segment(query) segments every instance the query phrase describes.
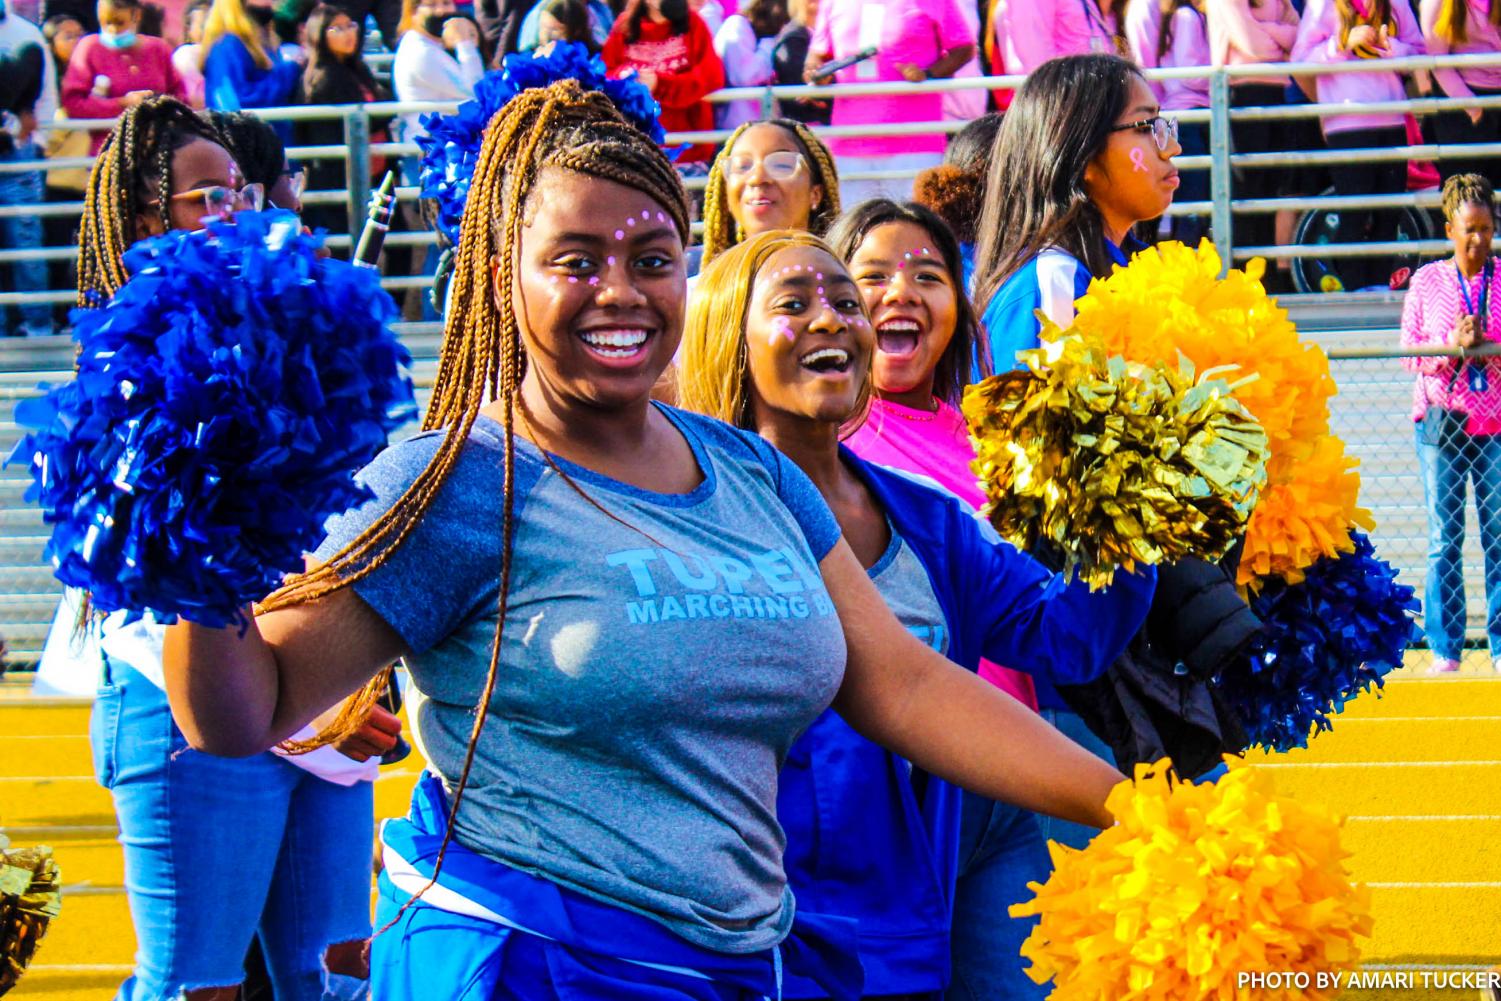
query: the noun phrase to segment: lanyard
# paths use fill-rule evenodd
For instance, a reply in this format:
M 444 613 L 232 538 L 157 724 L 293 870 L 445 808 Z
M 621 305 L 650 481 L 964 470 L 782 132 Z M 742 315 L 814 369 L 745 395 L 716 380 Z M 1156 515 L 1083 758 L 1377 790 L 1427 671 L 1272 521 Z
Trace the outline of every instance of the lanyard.
M 1476 316 L 1479 321 L 1482 335 L 1486 332 L 1489 311 L 1488 303 L 1494 270 L 1494 260 L 1487 260 L 1482 273 L 1482 286 L 1478 295 L 1478 305 L 1472 305 L 1468 284 L 1465 280 L 1456 263 L 1455 268 L 1456 277 L 1467 313 Z

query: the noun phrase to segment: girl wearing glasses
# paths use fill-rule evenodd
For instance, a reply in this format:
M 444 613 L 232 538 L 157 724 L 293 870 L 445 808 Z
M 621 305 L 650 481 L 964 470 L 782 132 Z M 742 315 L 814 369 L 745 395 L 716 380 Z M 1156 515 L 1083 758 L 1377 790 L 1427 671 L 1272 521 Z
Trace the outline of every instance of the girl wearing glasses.
M 801 122 L 781 118 L 739 126 L 713 161 L 706 190 L 704 208 L 703 265 L 750 236 L 780 228 L 823 234 L 840 213 L 839 180 L 835 163 L 827 147 Z
M 378 711 L 356 736 L 318 758 L 290 759 L 268 752 L 242 759 L 218 758 L 189 749 L 167 706 L 161 657 L 163 627 L 145 618 L 129 623 L 120 612 L 92 624 L 102 650 L 99 689 L 90 726 L 96 776 L 111 793 L 125 850 L 127 892 L 138 946 L 136 968 L 117 994 L 119 1001 L 185 997 L 190 1001 L 231 1001 L 238 996 L 248 946 L 259 935 L 278 999 L 352 999 L 368 993 L 363 948 L 369 933 L 369 845 L 373 837 L 373 760 L 392 746 L 400 726 L 396 718 Z M 174 229 L 197 230 L 207 219 L 261 206 L 264 184 L 249 184 L 225 137 L 234 132 L 244 150 L 260 148 L 229 115 L 217 125 L 174 99 L 150 99 L 127 111 L 107 138 L 89 178 L 80 243 L 78 305 L 101 308 L 128 278 L 121 256 L 133 242 Z
M 1426 48 L 1410 3 L 1386 0 L 1308 0 L 1291 56 L 1291 62 L 1340 63 L 1363 59 L 1373 72 L 1325 74 L 1315 78 L 1319 104 L 1346 104 L 1353 110 L 1366 104 L 1406 100 L 1403 74 L 1380 68 L 1382 60 L 1423 54 Z M 1404 114 L 1398 112 L 1332 115 L 1321 118 L 1325 142 L 1330 149 L 1384 149 L 1407 145 Z M 1333 164 L 1328 165 L 1337 195 L 1347 196 L 1399 194 L 1406 189 L 1407 161 Z M 1339 212 L 1339 242 L 1388 242 L 1396 239 L 1398 216 L 1394 210 L 1345 209 Z M 1337 259 L 1337 275 L 1324 287 L 1357 289 L 1372 286 L 1388 287 L 1393 263 L 1390 257 Z
M 1034 314 L 1037 309 L 1064 327 L 1073 319 L 1075 299 L 1084 294 L 1092 277 L 1107 277 L 1113 264 L 1126 264 L 1132 226 L 1161 216 L 1171 204 L 1180 179 L 1171 159 L 1180 153 L 1176 123 L 1160 116 L 1158 103 L 1140 72 L 1122 57 L 1084 54 L 1047 62 L 1027 80 L 1004 119 L 992 160 L 980 225 L 973 289 L 996 368 L 1013 368 L 1016 352 L 1037 346 L 1040 326 Z

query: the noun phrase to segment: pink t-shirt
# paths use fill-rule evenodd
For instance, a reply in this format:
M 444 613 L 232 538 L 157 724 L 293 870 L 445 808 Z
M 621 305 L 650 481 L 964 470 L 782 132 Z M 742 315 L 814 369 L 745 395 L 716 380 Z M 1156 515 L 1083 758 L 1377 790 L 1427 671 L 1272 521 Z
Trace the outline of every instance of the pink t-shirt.
M 951 491 L 976 510 L 986 503 L 986 497 L 971 466 L 975 457 L 964 418 L 956 408 L 940 401 L 937 413 L 917 410 L 887 401 L 874 400 L 867 421 L 844 443 L 866 461 L 928 476 Z M 1037 707 L 1034 683 L 1027 674 L 982 661 L 979 674 L 1035 711 Z
M 1456 359 L 1447 357 L 1411 357 L 1404 360 L 1404 366 L 1417 373 L 1412 412 L 1413 421 L 1421 418 L 1429 404 L 1469 414 L 1465 430 L 1472 435 L 1501 434 L 1501 358 L 1470 359 L 1467 366 L 1484 368 L 1486 386 L 1478 392 L 1471 387 L 1468 373 L 1455 376 Z M 1467 312 L 1458 274 L 1451 259 L 1426 264 L 1414 273 L 1404 301 L 1400 343 L 1405 347 L 1445 345 L 1461 313 Z M 1486 334 L 1491 341 L 1501 339 L 1501 262 L 1495 263 L 1488 298 Z M 1477 310 L 1483 285 L 1484 271 L 1466 283 L 1470 307 Z
M 873 46 L 879 49 L 878 55 L 837 74 L 839 84 L 903 81 L 900 65 L 913 65 L 925 70 L 945 53 L 964 45 L 976 45 L 976 37 L 956 0 L 826 0 L 820 5 L 809 52 L 828 54 L 830 59 L 841 59 Z M 831 124 L 837 126 L 943 121 L 943 95 L 936 93 L 834 99 Z M 942 132 L 929 135 L 830 139 L 828 145 L 837 156 L 871 156 L 944 152 L 946 141 Z

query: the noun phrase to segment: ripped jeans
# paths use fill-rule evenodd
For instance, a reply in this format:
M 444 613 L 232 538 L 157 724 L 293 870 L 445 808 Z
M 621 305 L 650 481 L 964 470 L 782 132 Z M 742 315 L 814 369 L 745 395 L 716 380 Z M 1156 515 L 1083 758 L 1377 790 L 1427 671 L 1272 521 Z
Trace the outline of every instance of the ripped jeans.
M 244 978 L 243 961 L 253 936 L 259 936 L 277 1001 L 352 1001 L 369 996 L 366 980 L 325 972 L 323 951 L 331 944 L 364 939 L 371 935 L 370 908 L 374 789 L 369 781 L 346 787 L 323 780 L 268 752 L 244 759 L 221 758 L 190 749 L 172 719 L 164 691 L 130 667 L 106 657 L 105 675 L 91 720 L 91 738 L 97 778 L 112 793 L 125 853 L 125 882 L 138 946 L 133 975 L 122 984 L 115 1001 L 169 1001 L 192 989 L 238 985 Z

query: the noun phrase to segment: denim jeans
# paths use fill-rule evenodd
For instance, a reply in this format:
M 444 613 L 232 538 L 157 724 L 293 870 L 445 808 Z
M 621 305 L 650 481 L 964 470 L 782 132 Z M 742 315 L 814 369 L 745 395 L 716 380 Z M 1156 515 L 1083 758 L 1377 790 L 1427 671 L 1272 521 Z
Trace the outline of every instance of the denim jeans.
M 43 336 L 52 334 L 51 306 L 44 303 L 11 308 L 0 307 L 0 335 Z M 21 173 L 0 173 L 0 207 L 42 205 L 44 193 L 43 174 L 40 170 Z M 17 216 L 0 216 L 0 246 L 8 250 L 40 249 L 43 245 L 43 225 L 41 217 L 34 213 Z M 48 266 L 44 259 L 10 262 L 11 290 L 18 292 L 37 292 L 47 290 Z M 10 154 L 0 154 L 0 162 L 18 162 L 41 159 L 42 151 L 34 141 L 17 146 Z
M 1052 987 L 1034 983 L 1023 970 L 1031 964 L 1020 956 L 1020 947 L 1037 923 L 1037 918 L 1010 918 L 1008 907 L 1032 898 L 1027 882 L 1045 882 L 1051 871 L 1051 862 L 1035 813 L 965 793 L 962 819 L 952 933 L 952 979 L 944 999 L 953 1001 L 1043 1001 Z
M 1116 764 L 1113 752 L 1107 744 L 1090 730 L 1081 717 L 1069 710 L 1043 708 L 1039 714 L 1057 729 L 1076 743 L 1113 766 Z M 1100 831 L 1095 828 L 1069 821 L 1038 815 L 1042 835 L 1045 840 L 1051 840 L 1081 850 Z
M 1458 660 L 1462 654 L 1466 628 L 1466 601 L 1462 556 L 1467 482 L 1473 485 L 1483 553 L 1486 600 L 1486 631 L 1491 657 L 1501 656 L 1501 435 L 1485 436 L 1459 435 L 1456 441 L 1435 445 L 1424 444 L 1419 426 L 1416 444 L 1422 470 L 1429 531 L 1427 577 L 1424 604 L 1425 629 L 1429 645 L 1435 657 Z
M 132 668 L 106 658 L 103 681 L 90 723 L 97 780 L 112 793 L 125 853 L 125 882 L 138 945 L 133 975 L 120 987 L 116 1001 L 168 1001 L 193 988 L 234 986 L 244 979 L 243 961 L 253 936 L 259 936 L 277 1001 L 350 1001 L 367 995 L 367 981 L 325 972 L 324 951 L 328 945 L 369 938 L 374 788 L 366 781 L 347 788 L 325 781 L 269 752 L 245 759 L 221 758 L 190 749 L 172 719 L 165 693 Z

